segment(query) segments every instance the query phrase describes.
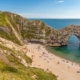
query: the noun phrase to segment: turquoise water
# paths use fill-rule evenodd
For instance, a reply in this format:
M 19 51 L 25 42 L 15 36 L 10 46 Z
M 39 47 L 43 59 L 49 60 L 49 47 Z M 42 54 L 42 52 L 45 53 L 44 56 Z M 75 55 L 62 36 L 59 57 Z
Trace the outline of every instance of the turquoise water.
M 68 45 L 67 46 L 57 47 L 49 47 L 49 50 L 55 54 L 56 55 L 63 57 L 72 61 L 80 63 L 80 43 L 77 37 L 73 35 L 69 38 L 68 43 Z M 38 19 L 44 22 L 50 26 L 56 29 L 60 29 L 66 27 L 66 26 L 74 24 L 75 25 L 80 25 L 80 19 Z M 32 20 L 34 20 L 33 18 Z
M 80 63 L 80 50 L 79 41 L 76 37 L 76 36 L 73 35 L 73 37 L 72 35 L 68 41 L 68 45 L 67 46 L 57 47 L 48 47 L 50 51 L 57 55 L 67 59 L 75 62 Z

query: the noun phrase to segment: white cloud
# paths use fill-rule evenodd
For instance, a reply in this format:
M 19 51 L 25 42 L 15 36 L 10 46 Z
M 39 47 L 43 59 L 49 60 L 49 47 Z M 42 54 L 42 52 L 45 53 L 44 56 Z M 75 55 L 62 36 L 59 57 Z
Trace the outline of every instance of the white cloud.
M 65 2 L 63 1 L 65 0 L 59 0 L 56 2 L 61 3 Z

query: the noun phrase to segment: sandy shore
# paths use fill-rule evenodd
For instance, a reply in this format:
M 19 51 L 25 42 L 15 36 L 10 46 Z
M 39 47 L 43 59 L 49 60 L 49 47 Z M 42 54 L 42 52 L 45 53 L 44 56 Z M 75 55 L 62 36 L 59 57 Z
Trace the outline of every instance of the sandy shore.
M 52 54 L 45 49 L 44 46 L 43 46 L 39 44 L 33 44 L 29 43 L 28 45 L 27 43 L 28 52 L 26 54 L 33 59 L 33 62 L 31 66 L 34 67 L 43 68 L 41 69 L 47 70 L 51 72 L 57 76 L 58 78 L 58 80 L 80 80 L 80 73 L 77 72 L 80 71 L 80 67 L 79 64 L 73 63 L 64 59 L 61 58 L 53 54 Z

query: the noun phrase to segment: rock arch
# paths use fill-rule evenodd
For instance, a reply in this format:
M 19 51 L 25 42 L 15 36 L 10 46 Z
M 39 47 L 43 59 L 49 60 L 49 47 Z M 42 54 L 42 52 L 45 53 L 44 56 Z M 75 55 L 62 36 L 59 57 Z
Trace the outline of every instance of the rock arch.
M 64 28 L 59 30 L 55 30 L 55 33 L 52 34 L 47 41 L 47 45 L 54 46 L 60 46 L 67 45 L 68 44 L 68 40 L 71 35 L 75 35 L 80 41 L 80 26 L 71 25 Z

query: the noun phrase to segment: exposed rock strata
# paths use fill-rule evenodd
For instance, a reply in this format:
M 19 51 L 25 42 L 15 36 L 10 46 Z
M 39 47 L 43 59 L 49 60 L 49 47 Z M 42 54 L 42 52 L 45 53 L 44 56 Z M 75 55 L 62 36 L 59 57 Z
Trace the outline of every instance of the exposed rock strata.
M 73 35 L 77 36 L 77 37 L 80 41 L 80 26 L 71 25 L 59 30 L 55 30 L 55 29 L 49 26 L 43 22 L 39 20 L 35 20 L 33 21 L 29 20 L 26 18 L 24 18 L 19 15 L 13 13 L 7 12 L 0 12 L 0 37 L 13 41 L 13 42 L 18 44 L 23 45 L 23 43 L 31 42 L 45 44 L 45 45 L 54 46 L 58 46 L 67 45 L 69 37 L 73 34 Z

